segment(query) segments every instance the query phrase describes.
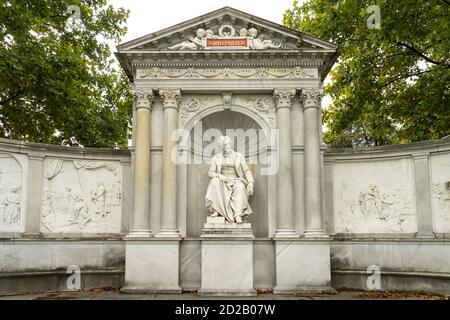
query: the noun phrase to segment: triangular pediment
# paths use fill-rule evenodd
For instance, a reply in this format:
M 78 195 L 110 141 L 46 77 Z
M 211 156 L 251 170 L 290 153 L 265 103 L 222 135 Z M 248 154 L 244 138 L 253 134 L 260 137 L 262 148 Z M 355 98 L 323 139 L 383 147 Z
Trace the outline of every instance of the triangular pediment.
M 336 51 L 336 46 L 323 40 L 313 37 L 272 22 L 251 15 L 229 7 L 220 9 L 162 30 L 120 45 L 118 47 L 119 52 L 130 51 L 206 51 L 229 50 L 300 50 L 308 49 L 320 51 Z

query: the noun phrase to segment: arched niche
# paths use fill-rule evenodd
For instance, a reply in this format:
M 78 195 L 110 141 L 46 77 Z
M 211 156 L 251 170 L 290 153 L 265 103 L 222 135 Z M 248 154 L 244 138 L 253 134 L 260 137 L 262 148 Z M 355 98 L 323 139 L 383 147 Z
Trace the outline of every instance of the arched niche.
M 268 237 L 268 177 L 261 174 L 261 164 L 258 158 L 262 152 L 266 152 L 269 144 L 267 136 L 268 131 L 263 129 L 255 119 L 243 113 L 232 110 L 221 110 L 207 113 L 203 118 L 196 119 L 191 126 L 186 126 L 190 133 L 190 142 L 184 146 L 191 158 L 187 167 L 187 205 L 186 220 L 187 226 L 186 231 L 187 237 L 199 237 L 201 233 L 208 214 L 204 199 L 210 178 L 208 177 L 209 161 L 213 154 L 201 152 L 211 141 L 203 141 L 202 137 L 209 129 L 217 132 L 216 137 L 232 132 L 236 133 L 233 140 L 235 150 L 245 155 L 255 179 L 255 195 L 249 199 L 253 213 L 249 218 L 255 237 Z M 243 134 L 246 138 L 244 150 L 238 147 L 239 141 Z M 249 133 L 258 132 L 257 146 Z

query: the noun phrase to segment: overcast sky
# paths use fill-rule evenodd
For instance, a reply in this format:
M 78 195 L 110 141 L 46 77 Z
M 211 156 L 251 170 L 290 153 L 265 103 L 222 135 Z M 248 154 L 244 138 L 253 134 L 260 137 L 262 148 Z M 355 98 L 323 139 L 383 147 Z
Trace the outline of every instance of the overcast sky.
M 109 0 L 114 7 L 121 7 L 130 10 L 127 26 L 129 31 L 122 40 L 123 43 L 160 30 L 196 17 L 221 8 L 225 6 L 229 6 L 245 12 L 277 23 L 282 24 L 283 15 L 286 10 L 293 7 L 294 0 L 191 0 Z M 330 97 L 324 97 L 322 104 L 323 108 L 329 105 L 331 101 Z M 113 51 L 117 51 L 114 46 Z

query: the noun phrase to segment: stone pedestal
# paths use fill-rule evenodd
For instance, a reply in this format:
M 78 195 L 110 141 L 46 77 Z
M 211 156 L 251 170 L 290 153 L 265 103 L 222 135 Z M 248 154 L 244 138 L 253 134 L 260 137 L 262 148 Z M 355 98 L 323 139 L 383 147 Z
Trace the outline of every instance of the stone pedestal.
M 253 235 L 250 223 L 234 224 L 236 223 L 226 223 L 224 217 L 208 217 L 203 230 L 202 239 L 202 255 L 201 288 L 198 295 L 223 296 L 256 296 L 256 291 L 253 285 Z
M 181 293 L 182 289 L 179 285 L 179 241 L 175 240 L 127 240 L 126 245 L 125 280 L 125 287 L 121 289 L 122 292 L 131 293 Z
M 254 239 L 252 228 L 250 223 L 243 223 L 239 224 L 233 223 L 227 223 L 224 217 L 208 217 L 206 222 L 202 233 L 201 238 L 223 238 L 230 239 L 230 237 L 237 238 L 250 239 Z
M 336 291 L 331 286 L 330 257 L 330 247 L 328 241 L 301 241 L 277 240 L 275 244 L 276 256 L 276 285 L 274 289 L 274 293 L 311 293 L 332 292 Z

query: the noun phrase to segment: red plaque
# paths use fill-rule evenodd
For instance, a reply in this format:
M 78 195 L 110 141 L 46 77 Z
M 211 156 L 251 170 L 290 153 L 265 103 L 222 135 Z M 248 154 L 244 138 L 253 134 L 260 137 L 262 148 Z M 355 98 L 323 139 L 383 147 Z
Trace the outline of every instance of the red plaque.
M 245 49 L 249 47 L 249 45 L 248 38 L 206 38 L 206 48 L 240 48 Z

